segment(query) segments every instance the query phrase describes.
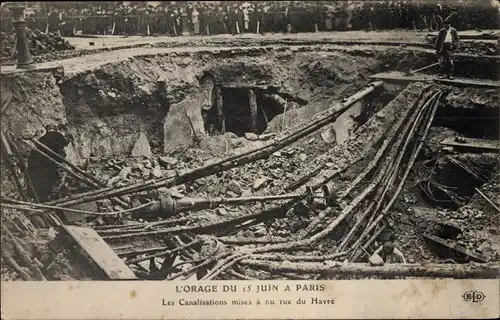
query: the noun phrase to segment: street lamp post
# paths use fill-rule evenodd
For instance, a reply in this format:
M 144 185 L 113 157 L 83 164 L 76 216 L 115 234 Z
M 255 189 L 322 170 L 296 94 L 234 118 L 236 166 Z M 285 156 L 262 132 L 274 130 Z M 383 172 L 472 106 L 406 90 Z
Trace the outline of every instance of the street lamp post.
M 26 23 L 24 19 L 24 6 L 20 5 L 16 5 L 10 8 L 13 13 L 13 22 L 16 35 L 17 62 L 17 68 L 31 69 L 35 67 L 33 59 L 31 54 L 29 48 L 28 40 L 26 34 Z

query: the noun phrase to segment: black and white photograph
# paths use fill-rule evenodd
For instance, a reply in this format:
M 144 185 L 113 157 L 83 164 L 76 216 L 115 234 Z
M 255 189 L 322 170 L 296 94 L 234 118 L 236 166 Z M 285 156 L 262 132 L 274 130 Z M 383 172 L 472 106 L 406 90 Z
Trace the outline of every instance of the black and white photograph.
M 1 282 L 21 281 L 186 280 L 193 286 L 176 288 L 196 295 L 204 280 L 259 280 L 498 279 L 500 268 L 499 116 L 500 100 L 500 2 L 495 0 L 423 0 L 381 1 L 107 1 L 1 2 Z M 461 300 L 482 300 L 481 292 L 472 293 Z M 274 291 L 273 285 L 255 285 L 254 290 Z M 311 285 L 303 290 L 314 291 L 324 285 Z

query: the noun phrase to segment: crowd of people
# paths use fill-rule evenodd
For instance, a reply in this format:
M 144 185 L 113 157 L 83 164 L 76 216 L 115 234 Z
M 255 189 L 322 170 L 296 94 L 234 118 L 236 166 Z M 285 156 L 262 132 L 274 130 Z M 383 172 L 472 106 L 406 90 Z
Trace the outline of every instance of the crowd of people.
M 49 2 L 46 8 L 33 8 L 27 13 L 26 21 L 29 28 L 49 32 L 59 32 L 63 36 L 71 36 L 76 33 L 110 35 L 148 35 L 163 34 L 175 36 L 188 34 L 193 35 L 299 32 L 361 30 L 407 29 L 436 31 L 441 28 L 444 20 L 451 15 L 453 19 L 453 25 L 459 30 L 479 28 L 484 29 L 498 28 L 499 10 L 489 4 L 488 0 L 459 0 L 451 2 L 409 0 L 407 1 L 230 1 L 199 1 L 195 2 L 163 1 L 154 6 L 144 1 L 120 2 L 78 2 L 64 8 Z M 9 27 L 9 19 L 2 18 L 2 30 Z M 2 15 L 10 13 L 2 11 Z

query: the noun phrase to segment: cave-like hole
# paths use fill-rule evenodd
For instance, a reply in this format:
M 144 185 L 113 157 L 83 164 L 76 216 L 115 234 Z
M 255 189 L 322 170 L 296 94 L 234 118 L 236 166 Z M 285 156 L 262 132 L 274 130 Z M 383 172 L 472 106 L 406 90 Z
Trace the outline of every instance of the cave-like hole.
M 225 122 L 225 132 L 232 132 L 239 136 L 243 136 L 247 132 L 252 132 L 252 119 L 249 104 L 249 95 L 247 89 L 235 88 L 222 88 L 223 111 Z
M 443 106 L 438 108 L 433 122 L 433 126 L 440 126 L 449 128 L 466 137 L 484 139 L 498 139 L 500 133 L 498 108 L 492 108 L 481 107 L 473 108 L 460 108 L 448 106 Z
M 494 80 L 498 80 L 500 75 L 499 70 L 500 64 L 496 61 L 492 59 L 487 59 L 480 61 L 476 61 L 473 63 L 461 63 L 455 70 L 456 75 L 458 76 L 470 78 L 481 78 Z
M 467 203 L 476 192 L 476 188 L 480 188 L 482 184 L 490 180 L 493 175 L 498 169 L 498 163 L 496 163 L 495 157 L 487 157 L 484 155 L 463 154 L 444 157 L 439 160 L 440 164 L 435 169 L 434 173 L 429 180 L 421 181 L 420 186 L 425 200 L 431 204 L 440 207 L 455 210 Z
M 239 136 L 244 136 L 244 134 L 249 132 L 257 134 L 261 134 L 267 129 L 269 122 L 273 120 L 276 116 L 284 112 L 284 108 L 285 100 L 276 94 L 267 92 L 266 90 L 254 89 L 242 87 L 223 87 L 212 90 L 212 107 L 208 110 L 204 111 L 205 128 L 210 135 L 223 134 L 221 133 L 231 132 Z
M 59 183 L 60 179 L 57 165 L 46 157 L 35 150 L 32 150 L 29 155 L 27 168 L 30 181 L 33 188 L 29 187 L 27 188 L 28 194 L 33 200 L 37 200 L 40 202 L 45 202 L 50 200 L 54 187 Z M 66 155 L 64 149 L 68 143 L 64 136 L 60 133 L 55 131 L 50 131 L 40 138 L 38 141 L 59 155 L 64 158 Z

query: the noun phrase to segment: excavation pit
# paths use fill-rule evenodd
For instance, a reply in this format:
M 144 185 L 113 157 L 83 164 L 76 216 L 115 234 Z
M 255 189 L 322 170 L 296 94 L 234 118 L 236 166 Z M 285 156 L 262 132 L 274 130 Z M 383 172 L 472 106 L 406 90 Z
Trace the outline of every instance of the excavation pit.
M 438 110 L 433 125 L 448 128 L 456 132 L 460 136 L 465 137 L 492 140 L 496 140 L 500 135 L 499 125 L 500 121 L 498 109 L 498 104 L 493 104 L 499 97 L 497 89 L 482 93 L 481 97 L 491 97 L 490 105 L 479 104 L 463 107 L 459 107 L 447 104 Z
M 476 188 L 480 188 L 482 184 L 492 179 L 494 173 L 498 171 L 498 162 L 495 154 L 466 154 L 452 155 L 445 156 L 436 161 L 428 179 L 419 183 L 424 198 L 435 206 L 455 210 L 469 202 L 470 197 L 476 193 Z M 464 185 L 463 181 L 469 182 Z
M 138 56 L 68 73 L 59 82 L 49 73 L 36 73 L 31 77 L 21 74 L 2 83 L 2 93 L 14 92 L 17 107 L 7 112 L 6 124 L 19 141 L 24 138 L 38 138 L 52 128 L 60 128 L 64 135 L 73 137 L 66 149 L 66 159 L 99 180 L 100 187 L 78 186 L 73 180 L 68 196 L 101 188 L 117 189 L 151 180 L 168 182 L 163 185 L 69 206 L 86 205 L 88 211 L 117 212 L 127 207 L 115 198 L 119 198 L 131 207 L 146 205 L 166 192 L 180 199 L 187 197 L 217 198 L 262 197 L 290 192 L 305 193 L 308 186 L 331 182 L 335 193 L 344 193 L 372 162 L 397 120 L 405 119 L 407 124 L 420 96 L 441 88 L 444 93 L 423 148 L 394 204 L 383 221 L 384 227 L 372 230 L 365 240 L 374 239 L 367 247 L 371 253 L 386 240 L 393 238 L 412 262 L 444 262 L 427 250 L 421 236 L 427 226 L 426 219 L 441 212 L 458 212 L 478 201 L 476 188 L 484 190 L 498 169 L 490 153 L 471 155 L 488 170 L 479 182 L 449 161 L 441 166 L 434 177 L 437 183 L 457 188 L 457 194 L 468 201 L 452 207 L 431 201 L 417 188 L 421 178 L 418 171 L 442 148 L 441 140 L 455 136 L 493 140 L 498 138 L 498 90 L 462 92 L 454 87 L 429 83 L 381 85 L 354 102 L 343 105 L 350 96 L 369 88 L 369 75 L 435 59 L 428 54 L 414 54 L 399 48 L 365 50 L 361 48 L 335 47 L 291 47 L 168 53 Z M 391 151 L 392 142 L 373 170 L 336 203 L 314 207 L 307 200 L 294 207 L 284 200 L 219 205 L 202 210 L 183 212 L 167 220 L 156 219 L 145 229 L 145 222 L 122 214 L 111 218 L 99 216 L 71 222 L 93 226 L 119 256 L 129 261 L 194 241 L 199 233 L 203 242 L 194 244 L 180 256 L 158 257 L 128 264 L 139 278 L 161 279 L 170 278 L 201 253 L 208 253 L 218 241 L 225 246 L 252 248 L 283 245 L 285 249 L 268 253 L 316 257 L 334 253 L 370 202 L 369 196 L 316 245 L 297 246 L 289 250 L 286 245 L 319 234 L 340 216 L 351 203 L 361 195 L 391 158 L 396 158 L 399 153 Z M 232 160 L 205 171 L 195 171 L 216 161 L 287 140 L 299 129 L 324 121 L 317 129 L 283 147 L 264 152 L 247 161 Z M 286 274 L 275 274 L 250 267 L 248 261 L 237 267 L 247 270 L 246 276 L 265 279 L 291 277 Z M 396 178 L 398 182 L 410 157 L 411 148 L 419 141 L 410 139 Z M 490 69 L 480 67 L 480 78 L 491 78 Z M 366 225 L 362 225 L 345 247 L 350 247 Z M 77 274 L 65 275 L 58 272 L 53 278 L 78 278 Z M 156 231 L 163 233 L 135 237 L 134 233 Z M 404 136 L 400 129 L 392 133 L 396 140 Z M 365 256 L 353 259 L 356 264 L 366 262 Z M 20 85 L 29 88 L 30 92 L 19 94 Z M 414 207 L 425 208 L 418 214 L 413 214 Z M 491 219 L 491 212 L 484 208 L 486 218 Z M 389 189 L 388 197 L 395 192 L 395 185 Z M 474 229 L 477 225 L 469 224 L 465 231 Z M 345 107 L 338 115 L 333 109 Z M 62 260 L 60 267 L 72 263 Z M 16 194 L 13 184 L 8 192 Z M 488 254 L 497 260 L 494 250 Z M 334 114 L 328 121 L 322 119 Z M 470 181 L 465 187 L 461 181 Z

